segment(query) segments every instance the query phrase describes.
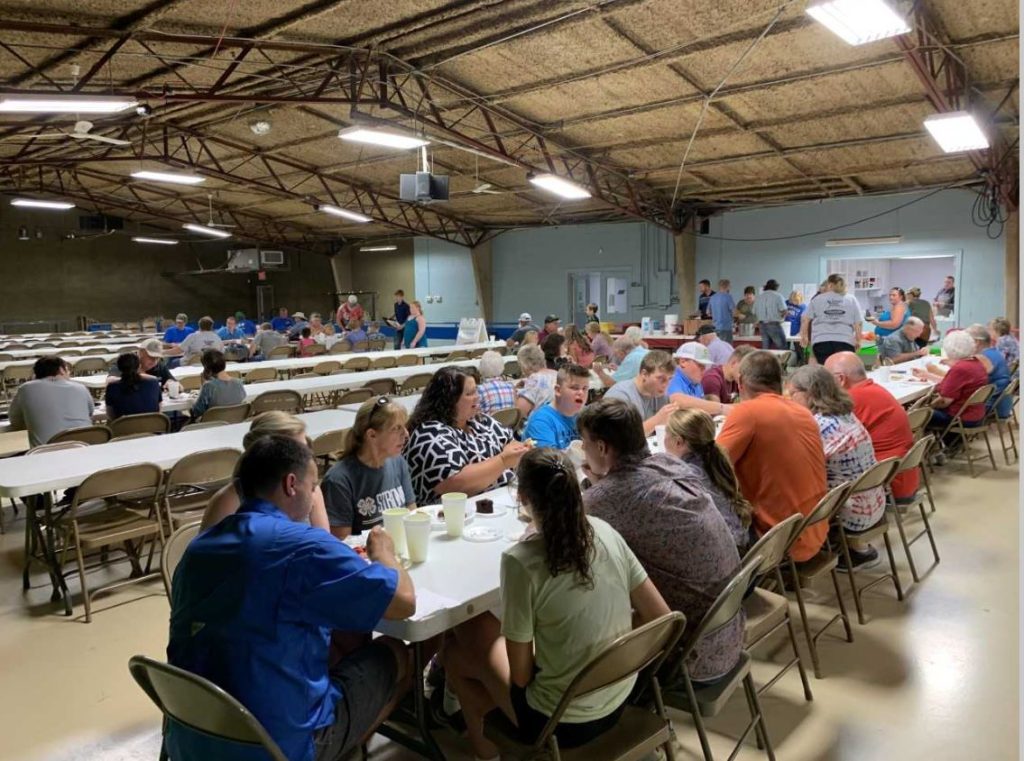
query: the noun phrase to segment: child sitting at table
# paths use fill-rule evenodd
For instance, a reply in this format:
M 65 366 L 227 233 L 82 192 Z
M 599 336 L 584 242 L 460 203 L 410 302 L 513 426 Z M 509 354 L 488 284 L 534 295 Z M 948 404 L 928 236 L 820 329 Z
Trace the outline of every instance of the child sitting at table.
M 376 341 L 386 341 L 386 336 L 380 332 L 380 326 L 378 322 L 375 321 L 370 323 L 367 333 L 367 340 L 371 342 Z
M 299 351 L 299 355 L 304 357 L 308 356 L 312 356 L 312 352 L 308 349 L 315 344 L 316 340 L 312 336 L 312 331 L 310 327 L 304 327 L 301 332 L 301 336 L 298 342 Z
M 634 608 L 639 626 L 670 612 L 668 606 L 627 544 L 608 523 L 586 515 L 579 485 L 571 462 L 558 450 L 539 448 L 525 453 L 518 467 L 518 493 L 522 507 L 533 519 L 532 529 L 502 554 L 500 580 L 503 620 L 486 613 L 458 627 L 441 655 L 449 686 L 459 699 L 474 754 L 480 759 L 498 758 L 498 749 L 483 733 L 485 715 L 498 708 L 517 726 L 521 743 L 532 744 L 540 734 L 572 680 L 607 643 L 632 630 Z M 571 702 L 554 732 L 561 748 L 577 747 L 591 741 L 615 725 L 637 678 L 632 677 Z

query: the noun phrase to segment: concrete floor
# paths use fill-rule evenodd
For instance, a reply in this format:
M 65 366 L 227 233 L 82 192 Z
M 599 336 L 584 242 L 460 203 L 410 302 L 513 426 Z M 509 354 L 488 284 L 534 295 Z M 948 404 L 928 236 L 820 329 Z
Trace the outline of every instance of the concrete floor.
M 910 589 L 906 603 L 897 603 L 890 588 L 881 586 L 867 598 L 868 626 L 856 626 L 854 644 L 826 637 L 820 649 L 826 678 L 812 681 L 814 703 L 804 703 L 797 674 L 792 670 L 762 701 L 779 761 L 905 759 L 1010 759 L 1018 756 L 1019 518 L 1019 480 L 1017 466 L 1007 467 L 1000 461 L 1000 469 L 970 480 L 962 464 L 941 467 L 934 484 L 938 511 L 932 520 L 943 562 L 915 587 L 900 549 L 896 549 L 903 578 Z M 20 591 L 21 522 L 10 525 L 11 504 L 4 502 L 8 533 L 0 541 L 0 759 L 130 761 L 156 758 L 160 717 L 128 675 L 127 660 L 135 652 L 163 658 L 168 614 L 161 584 L 129 588 L 98 600 L 92 624 L 58 614 L 38 572 L 27 596 Z M 737 694 L 726 714 L 710 723 L 717 757 L 725 758 L 746 715 L 744 700 Z M 674 717 L 685 761 L 701 758 L 692 724 L 682 715 Z M 372 756 L 385 759 L 417 758 L 377 738 Z M 470 758 L 454 735 L 441 738 L 450 758 Z M 914 547 L 919 566 L 926 569 L 931 559 L 924 541 Z M 755 679 L 763 684 L 772 664 L 763 661 L 755 664 Z M 751 743 L 739 756 L 743 759 L 765 758 Z M 830 607 L 811 605 L 811 617 L 823 621 Z

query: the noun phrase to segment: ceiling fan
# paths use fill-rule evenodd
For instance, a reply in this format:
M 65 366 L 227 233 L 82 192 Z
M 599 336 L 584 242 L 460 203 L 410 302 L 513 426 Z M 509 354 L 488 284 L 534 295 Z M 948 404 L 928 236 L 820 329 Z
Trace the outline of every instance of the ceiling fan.
M 504 191 L 498 190 L 492 190 L 493 184 L 486 182 L 480 182 L 479 173 L 479 157 L 476 158 L 475 173 L 475 177 L 478 185 L 470 191 L 473 194 L 481 195 L 482 194 L 486 194 L 499 195 L 504 194 Z
M 73 139 L 82 140 L 89 140 L 117 146 L 124 146 L 131 145 L 131 141 L 99 135 L 92 134 L 93 123 L 86 120 L 80 120 L 75 123 L 73 131 L 65 134 Z
M 209 220 L 206 226 L 213 228 L 220 228 L 231 229 L 237 227 L 237 225 L 214 221 L 214 216 L 212 202 L 214 195 L 213 193 L 207 193 L 208 203 L 208 214 Z

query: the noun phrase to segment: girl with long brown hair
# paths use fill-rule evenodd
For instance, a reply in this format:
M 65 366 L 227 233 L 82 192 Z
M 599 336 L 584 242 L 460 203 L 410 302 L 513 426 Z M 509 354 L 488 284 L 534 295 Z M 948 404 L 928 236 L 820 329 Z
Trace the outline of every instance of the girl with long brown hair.
M 573 323 L 566 326 L 564 334 L 568 355 L 572 360 L 573 363 L 590 369 L 595 357 L 595 353 L 592 347 L 590 340 L 586 334 L 578 329 Z
M 550 718 L 567 686 L 604 645 L 632 629 L 632 609 L 643 624 L 669 612 L 668 606 L 620 535 L 605 522 L 586 515 L 579 485 L 572 465 L 564 454 L 554 449 L 536 449 L 524 454 L 518 468 L 518 494 L 522 507 L 531 517 L 534 530 L 503 553 L 501 568 L 502 621 L 487 613 L 470 622 L 475 638 L 473 647 L 446 646 L 442 655 L 449 686 L 459 698 L 473 751 L 478 759 L 497 759 L 498 749 L 483 734 L 484 715 L 498 707 L 517 726 L 521 742 L 532 744 Z M 561 748 L 583 745 L 615 725 L 636 679 L 628 679 L 570 703 L 555 732 Z
M 749 546 L 753 537 L 750 530 L 752 506 L 742 495 L 731 461 L 715 441 L 715 425 L 711 416 L 702 410 L 682 409 L 673 413 L 667 421 L 664 442 L 665 450 L 694 466 L 699 472 L 704 485 L 725 520 L 741 554 Z

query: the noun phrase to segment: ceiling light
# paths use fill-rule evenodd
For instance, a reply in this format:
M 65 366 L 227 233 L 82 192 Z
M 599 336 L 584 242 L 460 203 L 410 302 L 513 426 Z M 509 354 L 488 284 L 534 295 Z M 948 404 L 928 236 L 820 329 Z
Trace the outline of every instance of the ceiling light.
M 268 134 L 271 130 L 271 122 L 264 120 L 259 120 L 251 123 L 249 125 L 250 130 L 257 136 L 262 136 Z
M 924 125 L 946 153 L 952 153 L 975 150 L 982 150 L 988 148 L 990 144 L 974 117 L 970 113 L 963 111 L 951 112 L 953 113 L 936 114 L 926 118 Z
M 70 97 L 63 97 L 57 94 L 44 96 L 36 95 L 8 95 L 0 94 L 0 112 L 35 113 L 57 113 L 98 114 L 117 113 L 134 107 L 138 104 L 133 98 L 90 96 L 77 95 Z
M 591 197 L 591 193 L 586 189 L 579 185 L 556 175 L 550 174 L 543 174 L 539 175 L 533 175 L 528 177 L 529 181 L 533 184 L 559 196 L 566 199 L 581 199 Z
M 827 240 L 825 246 L 830 247 L 862 246 L 865 245 L 894 245 L 903 243 L 903 236 L 889 236 L 887 237 L 873 237 L 851 238 L 831 239 Z
M 907 22 L 883 0 L 821 0 L 810 5 L 806 12 L 851 45 L 860 45 L 887 38 L 908 33 L 911 29 Z
M 177 245 L 180 241 L 173 239 L 143 237 L 132 237 L 132 241 L 139 243 L 148 244 L 173 245 Z
M 364 223 L 372 221 L 371 218 L 362 214 L 330 205 L 320 205 L 316 207 L 318 211 L 350 220 L 355 222 Z
M 182 228 L 198 233 L 209 236 L 220 238 L 226 238 L 231 237 L 231 233 L 221 230 L 196 224 L 184 224 Z
M 360 247 L 360 252 L 376 252 L 393 251 L 397 250 L 397 245 L 381 245 L 377 246 Z
M 339 138 L 346 141 L 363 143 L 398 149 L 408 149 L 417 148 L 428 145 L 429 141 L 410 135 L 368 128 L 342 129 L 338 134 Z
M 11 201 L 11 205 L 15 206 L 24 207 L 39 208 L 55 210 L 67 210 L 75 207 L 73 203 L 58 201 L 50 201 L 22 198 L 17 198 Z
M 131 177 L 135 179 L 186 185 L 195 185 L 204 182 L 206 178 L 196 175 L 143 170 L 130 173 Z

